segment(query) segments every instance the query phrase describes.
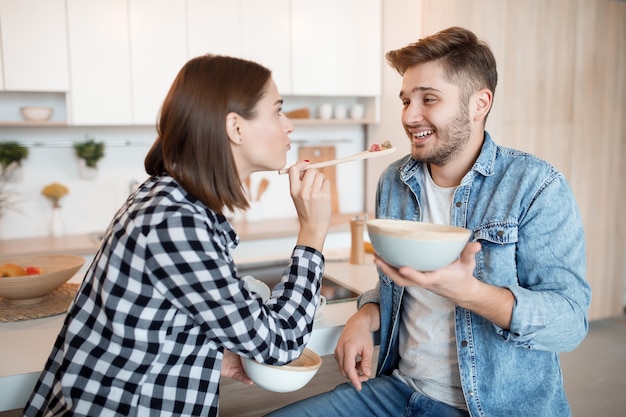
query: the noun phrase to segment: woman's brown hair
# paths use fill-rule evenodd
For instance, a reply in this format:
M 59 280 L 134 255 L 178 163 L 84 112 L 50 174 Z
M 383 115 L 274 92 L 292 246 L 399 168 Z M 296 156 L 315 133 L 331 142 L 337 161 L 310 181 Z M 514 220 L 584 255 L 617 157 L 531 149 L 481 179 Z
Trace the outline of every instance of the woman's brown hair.
M 227 56 L 207 55 L 192 59 L 183 66 L 173 83 L 163 103 L 157 129 L 158 137 L 143 162 L 149 176 L 157 176 L 166 173 L 173 177 L 185 190 L 193 195 L 214 211 L 221 213 L 223 209 L 248 208 L 248 202 L 239 177 L 226 128 L 226 115 L 233 112 L 248 120 L 256 118 L 256 105 L 266 92 L 267 84 L 271 76 L 270 70 L 254 62 Z

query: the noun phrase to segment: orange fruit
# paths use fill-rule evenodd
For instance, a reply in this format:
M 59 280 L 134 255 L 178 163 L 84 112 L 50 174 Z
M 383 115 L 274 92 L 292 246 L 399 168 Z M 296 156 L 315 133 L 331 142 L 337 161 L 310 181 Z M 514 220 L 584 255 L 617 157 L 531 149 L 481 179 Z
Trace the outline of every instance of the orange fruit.
M 0 276 L 5 277 L 14 277 L 27 275 L 25 269 L 20 266 L 19 265 L 10 263 L 8 263 L 0 265 Z

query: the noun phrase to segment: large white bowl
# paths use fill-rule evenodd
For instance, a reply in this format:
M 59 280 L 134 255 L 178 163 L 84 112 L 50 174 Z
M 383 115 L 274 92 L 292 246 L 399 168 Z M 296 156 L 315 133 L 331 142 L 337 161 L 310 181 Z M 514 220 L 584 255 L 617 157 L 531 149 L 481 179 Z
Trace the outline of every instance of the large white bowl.
M 262 364 L 248 358 L 242 358 L 242 362 L 247 375 L 260 387 L 270 391 L 282 393 L 295 391 L 305 386 L 313 377 L 317 373 L 322 363 L 321 356 L 306 347 L 300 357 L 286 365 L 278 366 Z
M 53 107 L 29 106 L 19 108 L 24 119 L 28 121 L 40 122 L 49 120 L 51 116 L 53 111 Z
M 448 265 L 457 259 L 469 239 L 471 231 L 464 228 L 412 221 L 391 219 L 373 219 L 366 221 L 366 225 L 370 240 L 375 251 L 381 258 L 394 267 L 408 266 L 420 271 L 431 271 L 439 269 Z
M 57 254 L 59 255 L 52 255 L 26 256 L 0 259 L 0 265 L 9 264 L 16 264 L 23 268 L 28 267 L 37 267 L 42 269 L 43 273 L 36 275 L 29 275 L 10 277 L 0 277 L 0 297 L 4 297 L 8 299 L 10 303 L 17 304 L 32 304 L 41 301 L 51 292 L 58 288 L 72 277 L 83 265 L 85 260 L 82 256 Z

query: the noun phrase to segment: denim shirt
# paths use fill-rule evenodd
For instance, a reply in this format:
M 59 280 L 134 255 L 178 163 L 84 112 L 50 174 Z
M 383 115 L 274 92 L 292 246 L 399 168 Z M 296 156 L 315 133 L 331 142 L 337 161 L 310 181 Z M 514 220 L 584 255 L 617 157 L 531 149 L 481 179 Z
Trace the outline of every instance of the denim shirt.
M 458 360 L 462 387 L 470 416 L 571 416 L 564 390 L 558 352 L 573 350 L 585 337 L 588 328 L 587 313 L 591 297 L 591 288 L 585 279 L 586 265 L 584 235 L 580 214 L 572 192 L 564 176 L 547 163 L 529 154 L 496 145 L 486 131 L 480 155 L 455 192 L 452 205 L 451 220 L 453 225 L 472 230 L 472 240 L 481 242 L 483 248 L 476 256 L 475 277 L 484 282 L 509 289 L 515 298 L 510 329 L 503 329 L 464 308 L 456 307 L 455 324 Z M 422 217 L 420 203 L 423 199 L 421 164 L 407 155 L 389 166 L 382 174 L 378 184 L 376 200 L 376 217 L 419 221 Z M 399 366 L 398 334 L 403 287 L 397 286 L 381 272 L 377 288 L 363 294 L 359 300 L 359 306 L 369 302 L 379 303 L 381 319 L 378 374 L 389 374 Z

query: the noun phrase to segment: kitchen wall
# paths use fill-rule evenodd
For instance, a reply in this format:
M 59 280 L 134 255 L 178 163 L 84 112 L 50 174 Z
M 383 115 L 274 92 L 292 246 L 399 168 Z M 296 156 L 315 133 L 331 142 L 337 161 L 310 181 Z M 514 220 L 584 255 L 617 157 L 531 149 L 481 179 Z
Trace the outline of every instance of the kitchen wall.
M 48 236 L 51 216 L 51 203 L 40 194 L 43 187 L 52 182 L 59 182 L 68 187 L 71 192 L 61 200 L 63 225 L 66 234 L 87 233 L 101 231 L 106 228 L 115 212 L 128 196 L 131 185 L 146 178 L 142 162 L 156 136 L 154 127 L 104 127 L 78 128 L 63 127 L 45 128 L 0 128 L 0 140 L 15 140 L 35 146 L 29 147 L 29 157 L 23 162 L 22 177 L 19 181 L 9 183 L 7 187 L 14 202 L 12 211 L 7 211 L 0 221 L 0 239 Z M 297 160 L 299 146 L 323 144 L 336 147 L 337 156 L 344 156 L 361 151 L 364 145 L 363 129 L 358 123 L 332 126 L 296 126 L 292 135 L 293 145 L 287 156 L 289 165 Z M 287 176 L 271 172 L 252 174 L 252 190 L 256 189 L 262 178 L 267 178 L 270 185 L 256 206 L 255 220 L 295 217 L 295 211 L 289 195 Z M 362 162 L 356 162 L 346 166 L 337 167 L 337 184 L 340 212 L 362 212 L 364 205 L 363 188 L 364 166 Z M 106 143 L 105 157 L 98 164 L 98 177 L 93 180 L 80 179 L 77 160 L 71 147 L 71 143 L 83 140 L 86 134 Z

